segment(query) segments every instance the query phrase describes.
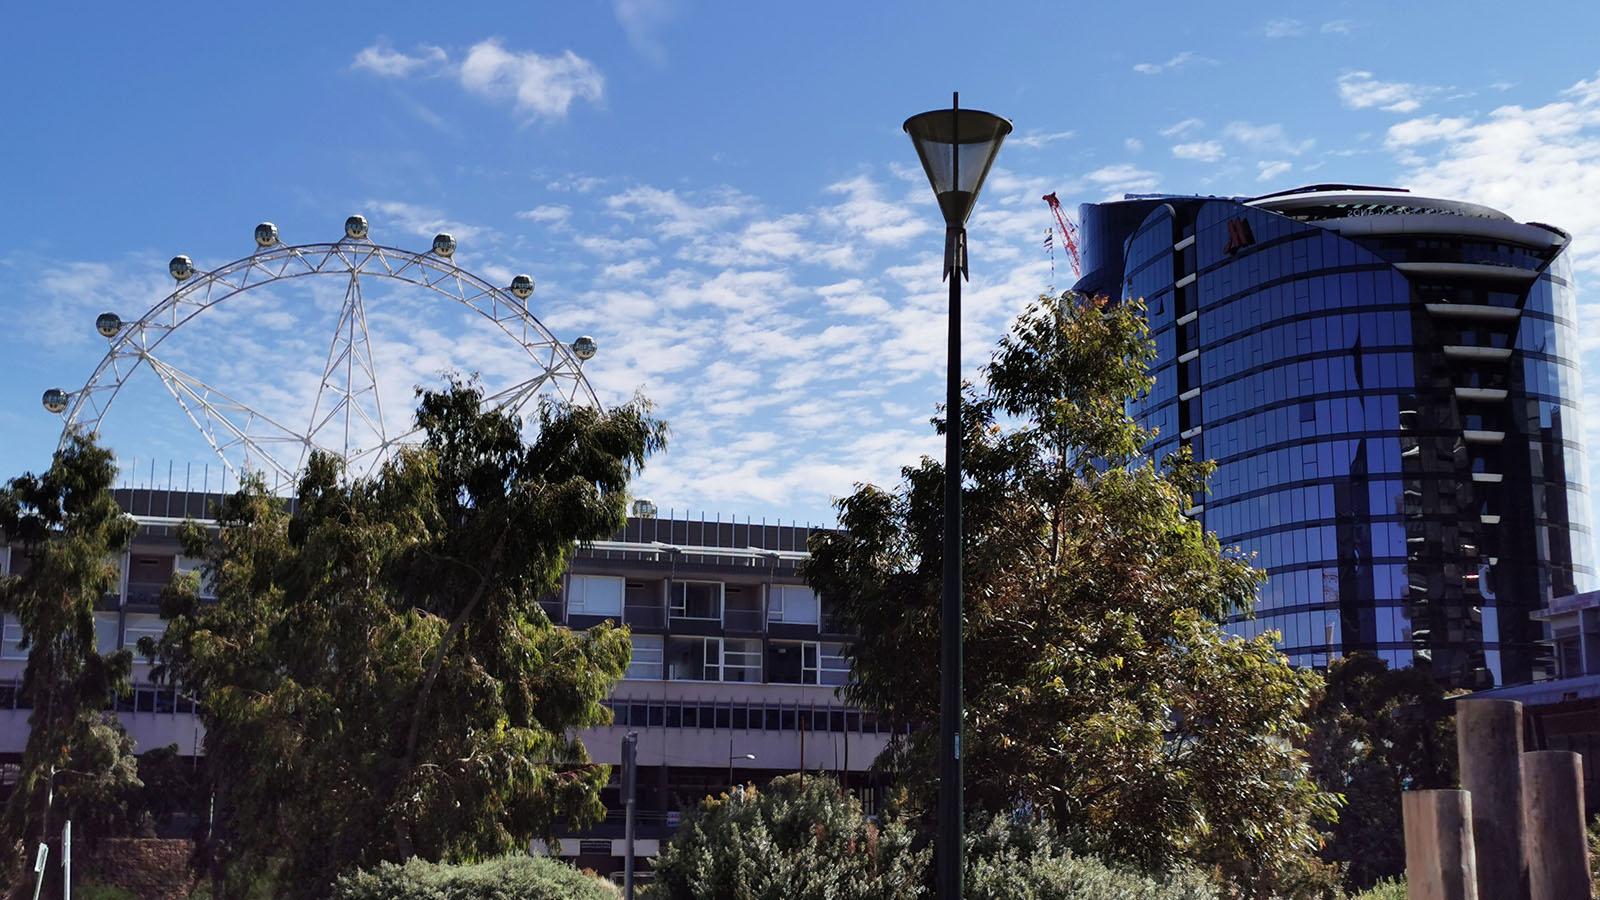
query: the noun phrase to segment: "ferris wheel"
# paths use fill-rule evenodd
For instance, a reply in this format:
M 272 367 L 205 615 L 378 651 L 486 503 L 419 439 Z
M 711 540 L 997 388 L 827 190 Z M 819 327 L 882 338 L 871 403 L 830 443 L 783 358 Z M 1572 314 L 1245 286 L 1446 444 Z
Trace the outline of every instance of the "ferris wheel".
M 503 288 L 453 264 L 457 243 L 450 233 L 436 234 L 428 251 L 419 253 L 373 243 L 366 218 L 357 214 L 346 219 L 343 238 L 335 242 L 286 246 L 271 221 L 254 228 L 256 250 L 250 255 L 202 273 L 188 256 L 174 256 L 167 269 L 179 287 L 132 322 L 111 311 L 98 316 L 94 328 L 111 343 L 108 351 L 82 388 L 72 393 L 56 387 L 43 392 L 43 406 L 63 419 L 62 447 L 76 430 L 98 434 L 113 402 L 144 368 L 164 387 L 235 479 L 247 471 L 270 472 L 292 485 L 312 450 L 342 458 L 353 475 L 371 472 L 403 446 L 419 442 L 420 434 L 404 408 L 385 407 L 380 390 L 380 353 L 374 353 L 362 283 L 409 284 L 470 310 L 483 330 L 515 356 L 502 383 L 482 383 L 485 407 L 516 413 L 536 397 L 546 396 L 571 405 L 599 405 L 582 366 L 596 354 L 596 341 L 585 335 L 568 344 L 557 339 L 527 308 L 535 283 L 527 274 L 518 274 Z M 335 283 L 344 290 L 319 378 L 307 404 L 272 409 L 234 389 L 231 394 L 175 361 L 167 341 L 202 315 L 250 292 L 307 277 Z

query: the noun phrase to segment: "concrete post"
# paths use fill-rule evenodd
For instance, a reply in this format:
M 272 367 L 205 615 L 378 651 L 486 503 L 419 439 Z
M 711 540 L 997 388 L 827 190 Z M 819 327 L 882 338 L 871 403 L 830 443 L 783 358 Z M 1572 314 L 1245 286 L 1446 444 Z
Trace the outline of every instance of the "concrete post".
M 1537 751 L 1523 754 L 1524 800 L 1526 804 L 1525 828 L 1526 854 L 1532 900 L 1587 900 L 1592 895 L 1583 805 L 1583 781 L 1580 755 L 1574 752 L 1556 751 Z
M 1470 792 L 1473 837 L 1477 853 L 1478 895 L 1487 900 L 1529 900 L 1527 870 L 1523 839 L 1522 756 L 1522 707 L 1517 701 L 1479 699 L 1457 701 L 1457 738 L 1461 788 Z
M 1403 792 L 1402 804 L 1406 867 L 1409 900 L 1479 900 L 1478 879 L 1472 827 L 1472 797 L 1464 790 L 1423 790 Z

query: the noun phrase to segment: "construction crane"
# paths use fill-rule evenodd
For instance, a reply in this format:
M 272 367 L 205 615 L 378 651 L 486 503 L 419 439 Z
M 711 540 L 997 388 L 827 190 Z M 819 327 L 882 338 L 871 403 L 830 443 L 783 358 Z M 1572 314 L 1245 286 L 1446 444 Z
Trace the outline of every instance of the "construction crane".
M 1063 237 L 1063 242 L 1068 254 L 1074 276 L 1081 277 L 1081 263 L 1077 230 L 1070 220 L 1065 214 L 1056 193 L 1052 192 L 1041 197 L 1049 206 L 1054 215 Z

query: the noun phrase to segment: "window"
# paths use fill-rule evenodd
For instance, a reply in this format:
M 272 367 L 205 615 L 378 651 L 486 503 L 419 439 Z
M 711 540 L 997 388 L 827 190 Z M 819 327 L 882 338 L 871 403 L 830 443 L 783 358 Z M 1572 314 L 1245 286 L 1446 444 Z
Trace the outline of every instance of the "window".
M 774 641 L 769 644 L 769 682 L 777 683 L 820 685 L 843 685 L 849 681 L 849 661 L 843 656 L 844 644 L 811 641 L 797 642 Z
M 210 599 L 216 598 L 215 579 L 204 571 L 205 560 L 181 556 L 176 557 L 175 564 L 176 572 L 195 572 L 198 578 L 198 597 Z
M 568 601 L 568 615 L 621 616 L 625 583 L 622 577 L 580 575 L 572 575 L 569 580 Z
M 138 640 L 146 635 L 158 641 L 165 632 L 165 623 L 157 614 L 127 613 L 123 628 L 123 647 L 134 652 L 135 663 L 144 662 L 144 658 L 138 652 Z
M 674 637 L 669 640 L 667 659 L 667 677 L 672 680 L 690 680 L 721 681 L 721 641 L 717 638 L 690 637 L 684 638 Z
M 119 627 L 118 614 L 114 612 L 97 612 L 95 616 L 96 652 L 104 655 L 116 651 L 119 634 Z M 134 650 L 137 657 L 137 648 L 129 648 Z
M 673 617 L 718 620 L 722 619 L 723 584 L 719 582 L 678 581 L 673 583 L 671 613 Z
M 807 684 L 842 685 L 848 681 L 849 671 L 849 662 L 843 655 L 843 645 L 830 643 L 807 643 L 806 670 L 805 676 Z
M 812 624 L 819 623 L 819 602 L 815 593 L 810 587 L 789 585 L 772 585 L 769 589 L 769 605 L 768 614 L 770 622 Z
M 760 683 L 762 669 L 762 652 L 760 640 L 750 639 L 727 639 L 704 637 L 671 637 L 667 646 L 667 677 L 672 680 L 720 681 L 744 683 Z
M 11 660 L 26 660 L 28 656 L 28 650 L 20 646 L 24 636 L 20 623 L 14 617 L 6 616 L 4 622 L 3 633 L 0 637 L 0 659 Z
M 629 666 L 624 677 L 630 679 L 658 680 L 662 678 L 664 653 L 663 638 L 659 635 L 633 634 L 632 639 L 632 654 Z
M 723 657 L 723 682 L 760 683 L 761 677 L 762 650 L 758 640 L 728 638 L 721 641 Z

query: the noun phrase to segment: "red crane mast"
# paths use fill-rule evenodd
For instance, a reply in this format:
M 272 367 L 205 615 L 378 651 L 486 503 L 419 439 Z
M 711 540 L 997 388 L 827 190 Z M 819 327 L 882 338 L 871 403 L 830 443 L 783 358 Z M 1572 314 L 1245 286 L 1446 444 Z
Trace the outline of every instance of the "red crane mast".
M 1063 237 L 1064 244 L 1068 253 L 1074 276 L 1081 276 L 1081 262 L 1078 241 L 1078 233 L 1076 228 L 1065 214 L 1056 193 L 1052 192 L 1041 197 L 1049 206 L 1054 215 Z

